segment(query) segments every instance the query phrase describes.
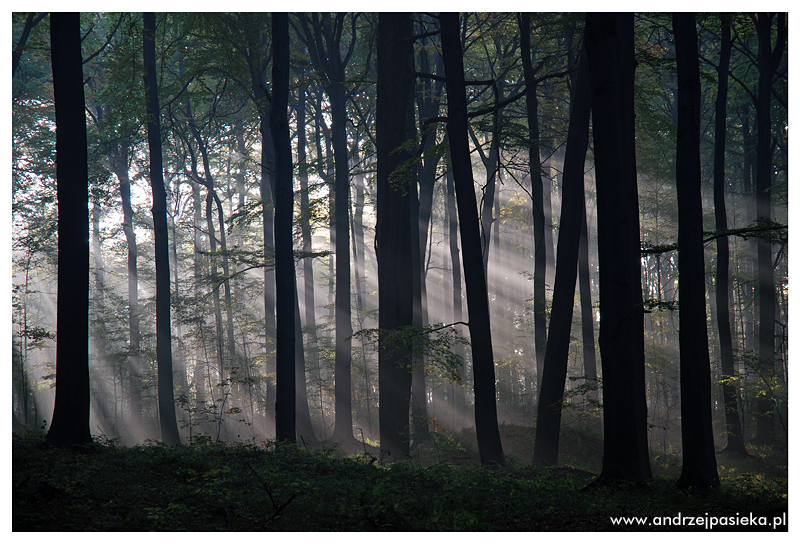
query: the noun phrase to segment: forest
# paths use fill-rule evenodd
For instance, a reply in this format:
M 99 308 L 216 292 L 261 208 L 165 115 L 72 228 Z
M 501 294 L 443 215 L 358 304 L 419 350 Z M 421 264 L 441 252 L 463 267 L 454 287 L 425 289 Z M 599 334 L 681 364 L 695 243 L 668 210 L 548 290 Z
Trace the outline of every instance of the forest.
M 336 13 L 12 13 L 12 407 L 15 530 L 623 530 L 609 516 L 696 513 L 738 525 L 747 511 L 785 530 L 788 468 L 788 13 Z M 121 491 L 138 507 L 120 514 Z M 319 517 L 308 526 L 296 512 L 310 509 Z M 575 492 L 582 488 L 604 495 L 600 502 Z M 208 518 L 208 525 L 183 525 L 190 516 Z

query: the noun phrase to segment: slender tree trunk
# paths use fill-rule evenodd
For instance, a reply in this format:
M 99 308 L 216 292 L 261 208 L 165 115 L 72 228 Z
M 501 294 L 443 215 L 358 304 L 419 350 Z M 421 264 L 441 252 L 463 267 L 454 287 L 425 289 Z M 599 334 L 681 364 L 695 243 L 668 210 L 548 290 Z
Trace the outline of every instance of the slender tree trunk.
M 274 223 L 275 243 L 276 313 L 277 337 L 276 354 L 277 369 L 276 398 L 276 433 L 279 440 L 296 441 L 296 379 L 295 370 L 296 336 L 295 325 L 296 283 L 293 250 L 293 211 L 294 199 L 292 181 L 292 161 L 288 117 L 289 75 L 289 52 L 288 13 L 272 13 L 273 49 L 273 89 L 270 113 L 270 125 L 275 153 L 275 214 Z
M 447 226 L 449 233 L 449 249 L 452 266 L 453 286 L 453 323 L 462 323 L 462 295 L 461 260 L 458 247 L 458 223 L 453 175 L 451 167 L 446 174 L 446 186 Z M 457 416 L 456 428 L 466 424 L 468 403 L 466 387 L 462 384 L 455 391 L 456 398 L 454 403 Z M 462 356 L 459 371 L 460 376 L 465 380 L 467 371 L 465 357 L 460 344 L 456 349 L 458 354 Z M 461 329 L 462 325 L 456 325 L 457 330 Z
M 530 15 L 523 12 L 520 16 L 520 44 L 525 82 L 527 87 L 526 102 L 528 124 L 529 156 L 529 165 L 532 194 L 533 231 L 534 239 L 534 283 L 533 294 L 534 338 L 537 380 L 537 391 L 540 391 L 542 378 L 547 337 L 545 276 L 547 265 L 545 237 L 544 190 L 541 169 L 539 140 L 538 101 L 536 94 L 538 81 L 536 80 L 532 65 L 530 41 Z
M 537 417 L 536 436 L 533 459 L 535 463 L 550 465 L 557 464 L 562 402 L 566 378 L 577 272 L 581 225 L 579 218 L 585 208 L 584 195 L 584 167 L 589 135 L 589 124 L 591 108 L 591 90 L 589 84 L 588 64 L 583 54 L 581 58 L 571 103 L 570 120 L 564 166 L 561 215 L 553 303 Z
M 153 193 L 153 216 L 155 236 L 156 282 L 156 315 L 158 382 L 158 400 L 162 439 L 168 445 L 181 444 L 176 419 L 173 385 L 171 339 L 169 248 L 168 244 L 166 192 L 163 176 L 161 139 L 160 114 L 156 76 L 155 41 L 156 17 L 154 13 L 144 13 L 144 47 L 145 83 L 148 93 L 148 115 L 147 129 L 150 152 L 150 176 Z
M 304 252 L 311 253 L 313 249 L 311 223 L 309 186 L 306 147 L 306 90 L 302 88 L 298 91 L 297 117 L 298 135 L 297 139 L 298 175 L 300 186 L 301 233 Z M 307 352 L 312 368 L 317 368 L 317 339 L 315 305 L 315 294 L 313 264 L 313 257 L 306 257 L 303 261 L 305 326 L 309 336 L 309 348 Z
M 756 212 L 758 221 L 767 222 L 772 221 L 771 198 L 774 145 L 772 141 L 771 109 L 771 90 L 775 72 L 781 59 L 786 39 L 785 13 L 779 16 L 779 35 L 774 51 L 771 40 L 773 14 L 759 13 L 757 22 L 758 44 L 759 91 L 756 103 L 757 125 L 756 166 Z M 775 286 L 771 242 L 760 237 L 757 242 L 759 318 L 758 339 L 759 370 L 764 379 L 772 381 L 775 375 Z M 762 443 L 772 443 L 775 439 L 775 398 L 768 392 L 758 398 L 755 441 Z
M 138 269 L 137 265 L 138 251 L 135 232 L 133 226 L 133 212 L 131 198 L 131 187 L 129 174 L 128 157 L 129 149 L 126 141 L 111 155 L 111 160 L 112 167 L 120 182 L 120 189 L 123 211 L 123 229 L 126 239 L 128 251 L 127 261 L 129 337 L 130 406 L 132 432 L 138 438 L 143 436 L 141 379 L 140 340 L 139 306 L 138 289 Z
M 475 387 L 475 415 L 478 446 L 482 464 L 504 465 L 503 451 L 498 428 L 495 389 L 495 374 L 492 347 L 486 278 L 484 272 L 475 194 L 469 150 L 465 79 L 457 13 L 441 13 L 440 18 L 442 37 L 442 49 L 447 81 L 448 107 L 447 130 L 451 145 L 451 156 L 463 250 L 464 270 L 469 310 L 469 324 Z
M 678 488 L 716 488 L 720 485 L 716 464 L 712 425 L 710 367 L 706 318 L 702 204 L 701 196 L 700 131 L 700 76 L 695 17 L 693 13 L 677 13 L 673 15 L 678 81 L 678 99 L 677 152 L 676 170 L 679 224 L 680 320 L 679 342 L 680 347 L 681 425 L 683 459 L 682 472 L 678 482 Z
M 727 236 L 721 236 L 717 242 L 716 299 L 722 379 L 727 441 L 725 451 L 747 456 L 739 413 L 736 380 L 737 375 L 734 363 L 733 346 L 730 321 L 729 280 L 729 242 Z M 725 154 L 727 119 L 728 76 L 732 45 L 730 24 L 732 18 L 727 14 L 720 14 L 721 28 L 720 62 L 718 68 L 718 84 L 716 104 L 714 163 L 714 190 L 715 228 L 719 232 L 728 230 L 725 196 Z

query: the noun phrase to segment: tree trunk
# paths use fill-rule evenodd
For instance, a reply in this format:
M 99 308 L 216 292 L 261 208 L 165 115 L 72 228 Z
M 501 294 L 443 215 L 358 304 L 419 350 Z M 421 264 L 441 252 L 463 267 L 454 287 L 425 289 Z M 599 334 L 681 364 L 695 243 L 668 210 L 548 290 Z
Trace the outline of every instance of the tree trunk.
M 640 260 L 639 243 L 633 244 L 633 230 L 638 227 L 638 216 L 632 216 L 630 206 L 619 207 L 629 197 L 621 180 L 625 179 L 627 166 L 624 161 L 633 159 L 625 154 L 620 99 L 620 78 L 622 69 L 618 52 L 621 48 L 617 14 L 588 13 L 586 19 L 586 47 L 592 92 L 592 117 L 596 174 L 598 227 L 598 255 L 600 275 L 600 329 L 599 338 L 603 367 L 604 443 L 603 467 L 597 485 L 626 479 L 642 484 L 646 478 L 641 461 L 642 456 L 646 456 L 646 435 L 640 438 L 641 428 L 637 423 L 636 406 L 638 399 L 644 400 L 645 390 L 634 378 L 638 361 L 633 352 L 636 331 L 633 289 L 634 282 L 632 262 Z
M 297 139 L 298 175 L 300 186 L 301 233 L 304 252 L 311 253 L 313 249 L 311 223 L 311 215 L 309 205 L 310 198 L 308 181 L 308 169 L 306 149 L 306 90 L 302 88 L 298 91 L 297 117 L 298 135 Z M 312 368 L 317 368 L 317 339 L 315 305 L 315 295 L 313 265 L 313 257 L 306 257 L 303 261 L 305 326 L 309 336 L 308 352 Z
M 503 451 L 498 428 L 495 389 L 495 374 L 492 347 L 487 288 L 483 265 L 477 209 L 469 148 L 467 118 L 466 92 L 463 61 L 457 13 L 441 13 L 440 18 L 448 100 L 448 113 L 447 130 L 450 140 L 451 156 L 463 250 L 464 271 L 469 311 L 469 324 L 475 386 L 475 415 L 478 446 L 482 464 L 504 465 Z
M 449 236 L 449 248 L 452 267 L 453 285 L 453 323 L 462 323 L 462 293 L 461 262 L 458 245 L 458 223 L 453 175 L 451 167 L 446 174 L 446 191 L 447 225 Z M 467 411 L 468 405 L 466 388 L 463 383 L 454 390 L 455 398 L 454 405 L 457 417 L 455 427 L 460 427 L 467 424 Z M 461 356 L 461 365 L 458 370 L 462 379 L 466 379 L 467 368 L 465 355 L 460 344 L 456 346 L 456 352 Z M 456 330 L 460 331 L 463 325 L 456 325 Z
M 273 81 L 272 103 L 270 109 L 270 125 L 275 153 L 275 199 L 274 230 L 275 236 L 276 348 L 276 432 L 278 440 L 296 441 L 296 389 L 295 360 L 296 344 L 295 319 L 296 285 L 293 248 L 293 211 L 294 199 L 292 181 L 292 160 L 288 118 L 289 74 L 289 52 L 288 13 L 272 13 L 273 61 L 272 71 Z
M 736 380 L 737 376 L 734 360 L 729 307 L 729 242 L 727 236 L 721 236 L 717 241 L 716 298 L 717 313 L 717 322 L 719 334 L 722 381 L 726 427 L 727 444 L 725 451 L 747 456 L 739 413 Z M 714 192 L 715 228 L 719 233 L 728 230 L 725 196 L 725 154 L 727 119 L 728 75 L 732 47 L 731 34 L 731 15 L 721 13 L 721 31 L 720 60 L 718 68 L 718 83 L 715 118 L 714 167 Z
M 529 148 L 528 153 L 531 184 L 534 245 L 534 281 L 533 294 L 534 338 L 537 380 L 537 393 L 541 389 L 547 334 L 546 309 L 546 277 L 547 259 L 545 239 L 544 190 L 541 169 L 539 140 L 538 101 L 536 94 L 537 81 L 532 66 L 530 39 L 530 15 L 523 12 L 520 16 L 520 44 L 524 76 L 527 89 L 526 100 Z
M 379 14 L 377 45 L 377 73 L 378 77 L 376 119 L 377 159 L 377 205 L 376 248 L 378 263 L 379 307 L 379 394 L 379 420 L 381 452 L 399 461 L 409 454 L 409 405 L 412 382 L 411 365 L 411 346 L 406 338 L 401 337 L 402 330 L 413 324 L 413 302 L 411 297 L 414 269 L 412 265 L 411 184 L 417 184 L 410 169 L 403 169 L 404 163 L 412 157 L 411 151 L 403 147 L 415 135 L 413 102 L 414 74 L 412 20 L 409 14 Z
M 153 194 L 153 216 L 155 236 L 156 284 L 156 320 L 158 379 L 158 401 L 162 440 L 169 445 L 181 444 L 176 419 L 173 385 L 171 338 L 169 249 L 168 244 L 166 191 L 163 177 L 160 114 L 156 73 L 155 40 L 156 18 L 155 13 L 144 13 L 144 47 L 145 83 L 148 99 L 148 116 L 147 129 L 150 152 L 150 177 Z
M 779 24 L 779 35 L 774 51 L 771 44 L 772 22 L 775 14 L 759 13 L 757 22 L 758 44 L 759 91 L 756 103 L 757 122 L 756 169 L 756 212 L 758 221 L 771 222 L 771 195 L 773 171 L 772 158 L 774 151 L 771 121 L 771 91 L 775 72 L 781 59 L 785 43 L 785 14 L 780 14 L 784 24 Z M 758 350 L 760 373 L 767 381 L 775 377 L 775 286 L 773 270 L 771 242 L 760 237 L 757 242 L 759 319 L 758 336 Z M 768 393 L 758 398 L 755 441 L 766 444 L 774 442 L 775 418 L 775 399 Z
M 627 214 L 631 219 L 629 233 L 631 247 L 634 248 L 629 261 L 631 282 L 633 319 L 632 324 L 632 364 L 634 387 L 638 393 L 634 398 L 634 409 L 640 466 L 645 479 L 653 480 L 648 451 L 648 432 L 645 371 L 644 340 L 644 313 L 641 278 L 641 246 L 639 218 L 638 185 L 635 150 L 636 146 L 636 138 L 634 98 L 635 71 L 636 67 L 634 33 L 634 13 L 625 13 L 618 16 L 618 27 L 620 31 L 620 82 L 619 95 L 621 100 L 620 115 L 624 176 L 624 202 L 627 207 Z
M 562 402 L 566 378 L 577 272 L 581 225 L 579 218 L 585 209 L 584 194 L 584 167 L 589 135 L 589 124 L 591 109 L 591 95 L 587 61 L 582 53 L 572 99 L 563 177 L 561 217 L 557 251 L 555 283 L 548 339 L 537 414 L 536 437 L 533 460 L 537 464 L 552 465 L 557 464 Z
M 703 225 L 701 191 L 700 136 L 700 76 L 695 17 L 693 13 L 677 13 L 673 15 L 678 81 L 678 111 L 676 171 L 679 221 L 678 242 L 679 246 L 680 300 L 679 319 L 681 414 L 682 447 L 683 453 L 682 473 L 678 481 L 678 488 L 716 488 L 720 486 L 715 457 L 712 425 L 710 372 L 705 297 L 705 277 L 703 247 Z
M 140 344 L 139 303 L 138 292 L 138 269 L 137 265 L 138 251 L 135 232 L 133 226 L 133 214 L 128 159 L 129 148 L 127 142 L 120 145 L 111 155 L 111 165 L 120 182 L 120 190 L 123 212 L 123 229 L 126 239 L 128 251 L 127 261 L 129 336 L 130 407 L 132 433 L 138 438 L 143 436 L 141 378 L 141 361 L 139 356 Z
M 89 362 L 89 260 L 88 161 L 81 54 L 80 17 L 79 13 L 52 13 L 50 29 L 56 129 L 56 165 L 58 212 L 58 277 L 56 371 L 56 396 L 52 421 L 46 438 L 49 445 L 72 446 L 92 441 L 89 427 L 90 407 Z

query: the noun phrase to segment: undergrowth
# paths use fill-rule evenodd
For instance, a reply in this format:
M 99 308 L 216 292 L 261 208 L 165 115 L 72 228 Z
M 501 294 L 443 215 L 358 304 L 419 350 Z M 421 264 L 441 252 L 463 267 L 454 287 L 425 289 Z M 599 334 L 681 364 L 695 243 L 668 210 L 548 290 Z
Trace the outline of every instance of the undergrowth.
M 107 440 L 79 450 L 47 448 L 39 436 L 13 437 L 13 527 L 15 531 L 377 531 L 388 530 L 415 531 L 573 531 L 626 529 L 612 524 L 610 516 L 728 516 L 753 513 L 773 514 L 785 510 L 787 491 L 786 473 L 764 456 L 727 465 L 721 463 L 722 490 L 702 495 L 685 494 L 675 489 L 674 480 L 658 476 L 646 489 L 618 488 L 584 489 L 597 476 L 597 468 L 580 463 L 579 445 L 594 444 L 590 436 L 571 437 L 575 451 L 564 454 L 575 463 L 542 469 L 531 466 L 523 449 L 509 455 L 508 467 L 481 468 L 475 461 L 477 453 L 466 434 L 438 436 L 421 444 L 410 460 L 383 465 L 367 450 L 358 456 L 343 457 L 334 449 L 319 451 L 282 443 L 224 445 L 210 442 L 172 448 L 156 442 L 134 447 L 121 447 Z M 503 430 L 505 444 L 524 443 L 529 429 L 508 427 Z M 598 455 L 596 451 L 584 450 L 583 457 Z M 626 527 L 631 530 L 656 529 L 660 527 Z

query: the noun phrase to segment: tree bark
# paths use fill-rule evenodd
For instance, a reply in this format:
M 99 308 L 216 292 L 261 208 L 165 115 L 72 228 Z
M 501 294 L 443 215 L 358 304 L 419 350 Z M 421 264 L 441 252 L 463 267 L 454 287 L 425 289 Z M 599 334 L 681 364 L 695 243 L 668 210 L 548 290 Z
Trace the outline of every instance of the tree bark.
M 584 194 L 584 167 L 589 135 L 589 124 L 591 109 L 591 90 L 589 84 L 588 63 L 582 53 L 572 99 L 563 177 L 561 218 L 559 231 L 554 292 L 547 346 L 537 415 L 536 436 L 533 459 L 535 463 L 546 465 L 557 464 L 562 402 L 566 378 L 577 272 L 581 225 L 579 218 L 585 209 Z
M 701 89 L 695 17 L 693 13 L 677 13 L 673 15 L 678 81 L 678 111 L 676 171 L 679 221 L 678 242 L 679 246 L 680 302 L 679 325 L 682 447 L 683 455 L 682 473 L 678 481 L 678 488 L 716 488 L 720 486 L 715 457 L 712 423 L 710 370 L 705 299 L 705 277 L 703 247 L 703 225 L 701 191 L 700 136 L 700 99 Z
M 413 324 L 413 297 L 409 296 L 413 285 L 411 210 L 411 184 L 416 184 L 412 169 L 405 163 L 413 157 L 411 151 L 402 147 L 415 135 L 413 102 L 414 76 L 412 21 L 409 13 L 391 14 L 379 13 L 377 44 L 377 82 L 376 134 L 377 150 L 377 205 L 376 248 L 378 264 L 379 304 L 379 394 L 379 420 L 381 449 L 383 454 L 398 460 L 409 454 L 409 406 L 412 382 L 411 365 L 411 344 L 398 333 Z
M 734 363 L 733 347 L 730 318 L 729 283 L 729 244 L 727 236 L 721 236 L 717 241 L 716 295 L 717 321 L 719 335 L 723 394 L 726 426 L 727 445 L 725 451 L 747 456 L 739 413 L 736 381 L 737 375 Z M 725 196 L 725 154 L 727 119 L 728 77 L 732 46 L 731 33 L 731 15 L 720 13 L 721 27 L 720 61 L 717 69 L 718 79 L 715 120 L 714 165 L 714 192 L 715 228 L 719 233 L 728 230 Z
M 771 221 L 771 195 L 773 171 L 772 158 L 774 151 L 771 121 L 771 92 L 774 75 L 783 53 L 786 37 L 785 14 L 781 14 L 780 18 L 785 24 L 779 24 L 779 35 L 774 51 L 771 42 L 772 22 L 775 14 L 759 13 L 756 25 L 759 46 L 758 51 L 759 89 L 756 105 L 757 123 L 756 166 L 756 214 L 759 221 Z M 758 335 L 758 350 L 760 373 L 767 381 L 775 377 L 775 288 L 771 242 L 760 237 L 757 242 L 759 320 Z M 758 398 L 755 441 L 767 444 L 775 441 L 775 399 L 768 393 Z
M 270 112 L 270 125 L 275 153 L 275 206 L 274 223 L 275 245 L 276 339 L 276 432 L 278 440 L 296 441 L 296 434 L 295 317 L 296 285 L 293 248 L 293 208 L 294 202 L 292 168 L 292 159 L 288 118 L 289 74 L 289 38 L 287 13 L 272 13 L 273 61 L 273 88 Z
M 448 102 L 447 131 L 450 139 L 451 157 L 461 234 L 465 279 L 469 312 L 469 324 L 475 388 L 475 415 L 478 446 L 482 464 L 504 465 L 503 451 L 498 428 L 495 389 L 495 374 L 492 347 L 487 288 L 483 265 L 480 234 L 468 138 L 466 92 L 462 51 L 459 33 L 458 13 L 442 13 L 440 16 L 443 58 L 445 67 Z
M 537 82 L 532 65 L 530 41 L 530 15 L 523 12 L 520 16 L 520 45 L 523 67 L 523 71 L 527 89 L 526 100 L 529 148 L 528 150 L 531 185 L 534 245 L 534 265 L 533 294 L 534 340 L 537 380 L 537 395 L 541 388 L 547 336 L 546 305 L 546 279 L 547 257 L 545 240 L 544 189 L 541 170 L 539 138 L 538 101 L 536 94 Z
M 620 99 L 620 57 L 619 17 L 615 14 L 588 13 L 586 20 L 586 46 L 592 92 L 592 117 L 596 174 L 598 227 L 598 255 L 600 275 L 600 326 L 599 341 L 603 366 L 604 448 L 602 473 L 596 483 L 600 485 L 626 479 L 641 484 L 646 480 L 640 457 L 646 456 L 646 435 L 640 438 L 641 428 L 637 423 L 636 406 L 638 399 L 644 400 L 644 387 L 635 380 L 637 359 L 633 352 L 636 331 L 633 289 L 632 262 L 640 260 L 639 243 L 633 244 L 633 230 L 638 227 L 638 216 L 632 216 L 630 206 L 619 207 L 629 197 L 621 180 L 625 179 L 627 165 L 624 161 L 633 159 L 625 154 Z
M 90 408 L 89 357 L 89 260 L 88 161 L 82 68 L 79 13 L 53 13 L 51 18 L 50 30 L 56 129 L 56 165 L 58 212 L 58 272 L 56 372 L 56 396 L 52 421 L 46 438 L 49 445 L 72 446 L 92 441 L 89 426 Z
M 147 129 L 150 152 L 150 178 L 153 195 L 153 206 L 152 211 L 155 235 L 156 285 L 156 319 L 158 382 L 158 401 L 162 440 L 169 445 L 181 444 L 177 425 L 173 387 L 171 339 L 170 278 L 166 192 L 163 176 L 160 113 L 156 75 L 155 41 L 156 19 L 155 13 L 144 13 L 144 46 L 145 86 L 147 90 Z

